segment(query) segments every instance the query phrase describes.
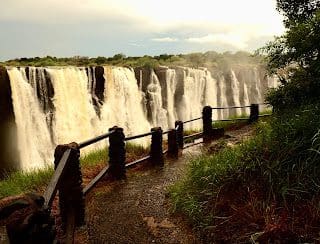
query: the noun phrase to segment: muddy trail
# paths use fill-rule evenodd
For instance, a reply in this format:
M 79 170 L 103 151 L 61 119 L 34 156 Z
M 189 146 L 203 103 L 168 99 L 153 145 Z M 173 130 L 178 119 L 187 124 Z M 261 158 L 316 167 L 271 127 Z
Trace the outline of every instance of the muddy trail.
M 86 243 L 115 243 L 119 244 L 124 243 L 201 243 L 196 234 L 183 218 L 172 213 L 172 209 L 167 191 L 168 187 L 180 179 L 185 175 L 186 167 L 190 158 L 208 149 L 213 152 L 218 150 L 217 142 L 213 142 L 209 147 L 203 148 L 202 144 L 184 149 L 181 157 L 177 160 L 166 160 L 164 168 L 150 168 L 128 170 L 127 175 L 127 179 L 119 182 L 101 182 L 96 187 L 86 198 L 86 221 L 87 225 L 86 232 L 86 238 L 80 237 L 77 242 Z M 241 142 L 252 134 L 252 128 L 249 126 L 245 126 L 237 130 L 227 132 L 224 140 L 228 146 L 232 146 Z

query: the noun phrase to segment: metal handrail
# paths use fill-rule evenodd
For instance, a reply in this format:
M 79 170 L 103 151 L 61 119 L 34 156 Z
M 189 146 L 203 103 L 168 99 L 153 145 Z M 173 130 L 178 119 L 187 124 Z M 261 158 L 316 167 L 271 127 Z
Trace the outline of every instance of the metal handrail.
M 202 119 L 202 117 L 198 117 L 198 118 L 188 120 L 183 122 L 183 124 L 191 122 Z
M 153 132 L 149 132 L 147 133 L 146 133 L 138 135 L 127 137 L 123 140 L 127 141 L 137 139 L 143 137 L 148 136 L 153 134 Z
M 80 143 L 77 145 L 79 145 L 78 148 L 80 149 L 90 145 L 97 142 L 101 140 L 109 137 L 114 131 L 115 130 L 111 130 L 110 132 L 96 137 Z
M 250 105 L 247 105 L 243 106 L 238 106 L 224 107 L 212 107 L 212 109 L 220 110 L 225 109 L 235 109 L 244 108 L 248 108 L 252 106 Z
M 198 132 L 200 133 L 195 133 L 190 135 L 184 136 L 183 139 L 187 139 L 195 137 L 200 136 L 204 133 L 202 132 Z

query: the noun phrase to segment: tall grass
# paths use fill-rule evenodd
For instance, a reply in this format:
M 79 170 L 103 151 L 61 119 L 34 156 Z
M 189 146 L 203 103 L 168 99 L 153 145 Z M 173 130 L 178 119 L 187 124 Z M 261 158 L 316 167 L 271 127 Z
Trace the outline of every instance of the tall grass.
M 207 227 L 215 225 L 215 218 L 233 206 L 228 206 L 228 201 L 248 201 L 248 192 L 252 191 L 259 195 L 249 204 L 259 206 L 261 210 L 260 215 L 270 210 L 275 203 L 281 208 L 292 209 L 295 204 L 301 201 L 311 201 L 316 197 L 320 197 L 320 104 L 315 104 L 276 114 L 268 123 L 264 122 L 257 125 L 256 134 L 253 138 L 233 148 L 227 148 L 213 155 L 202 155 L 191 160 L 186 178 L 172 187 L 170 193 L 176 210 L 184 212 L 196 227 Z M 218 204 L 223 196 L 229 200 L 221 206 Z

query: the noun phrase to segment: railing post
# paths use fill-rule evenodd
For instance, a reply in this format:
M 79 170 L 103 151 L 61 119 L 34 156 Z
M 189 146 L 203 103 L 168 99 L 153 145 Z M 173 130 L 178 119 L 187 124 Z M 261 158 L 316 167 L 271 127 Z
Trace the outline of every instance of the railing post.
M 174 158 L 178 158 L 179 150 L 179 148 L 177 138 L 177 131 L 174 129 L 172 129 L 168 131 L 168 156 Z
M 63 155 L 66 150 L 71 149 L 66 168 L 62 181 L 58 188 L 59 192 L 59 201 L 60 213 L 62 221 L 62 226 L 63 230 L 68 232 L 69 226 L 80 226 L 84 224 L 85 206 L 82 185 L 82 176 L 80 166 L 80 151 L 77 143 L 73 142 L 73 143 L 62 145 L 58 145 L 55 150 L 54 156 L 55 160 L 54 159 L 55 169 L 56 169 Z
M 126 152 L 125 147 L 125 136 L 123 132 L 123 128 L 122 128 L 115 126 L 109 129 L 110 133 L 113 129 L 114 132 L 110 134 L 109 139 L 109 157 L 110 173 L 114 178 L 118 179 L 122 179 L 126 178 L 125 161 Z
M 183 137 L 183 130 L 184 130 L 183 126 L 183 122 L 181 121 L 175 121 L 175 124 L 177 139 L 179 149 L 183 149 L 184 144 Z
M 210 142 L 211 140 L 213 128 L 212 127 L 212 108 L 209 106 L 205 106 L 203 109 L 202 113 L 203 123 L 203 142 L 206 143 Z
M 250 113 L 249 122 L 252 123 L 257 121 L 259 117 L 259 104 L 251 104 L 250 109 Z
M 151 129 L 152 134 L 151 139 L 150 162 L 151 161 L 152 164 L 157 165 L 163 166 L 164 164 L 163 152 L 162 145 L 163 139 L 162 135 L 162 131 L 161 127 L 156 127 Z

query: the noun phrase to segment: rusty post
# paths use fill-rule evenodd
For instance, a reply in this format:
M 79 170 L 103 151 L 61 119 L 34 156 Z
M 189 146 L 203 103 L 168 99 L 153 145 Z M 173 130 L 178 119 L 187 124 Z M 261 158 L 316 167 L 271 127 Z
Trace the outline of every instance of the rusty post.
M 168 133 L 168 156 L 172 158 L 178 158 L 179 148 L 177 138 L 177 131 L 174 129 L 170 129 Z
M 175 125 L 177 137 L 177 141 L 178 143 L 179 149 L 183 149 L 184 144 L 183 137 L 183 122 L 181 121 L 175 121 Z
M 123 132 L 123 128 L 122 128 L 115 126 L 111 128 L 110 127 L 109 132 L 113 130 L 114 131 L 109 137 L 109 156 L 110 174 L 116 179 L 122 179 L 126 178 L 125 161 L 126 154 L 125 143 L 124 138 L 125 140 L 125 136 Z
M 162 131 L 161 127 L 156 127 L 151 129 L 152 134 L 151 139 L 150 161 L 153 165 L 157 165 L 162 166 L 164 165 L 163 150 L 162 145 L 163 139 L 162 135 Z
M 82 176 L 80 166 L 80 151 L 77 143 L 73 142 L 73 143 L 62 145 L 58 145 L 55 150 L 54 156 L 55 160 L 54 159 L 55 169 L 56 169 L 63 155 L 66 150 L 71 149 L 71 151 L 67 163 L 66 170 L 63 176 L 62 183 L 58 186 L 59 194 L 59 201 L 60 213 L 62 221 L 62 226 L 65 231 L 67 226 L 71 224 L 75 224 L 76 226 L 80 226 L 84 224 L 85 210 L 85 206 L 82 185 Z M 73 212 L 72 216 L 69 215 Z
M 205 106 L 203 109 L 202 113 L 203 123 L 203 142 L 206 143 L 210 142 L 212 138 L 213 129 L 212 126 L 212 108 L 209 106 Z
M 259 117 L 259 104 L 251 104 L 250 108 L 250 112 L 249 123 L 252 123 L 257 121 Z

